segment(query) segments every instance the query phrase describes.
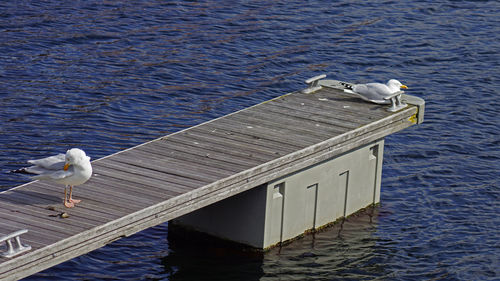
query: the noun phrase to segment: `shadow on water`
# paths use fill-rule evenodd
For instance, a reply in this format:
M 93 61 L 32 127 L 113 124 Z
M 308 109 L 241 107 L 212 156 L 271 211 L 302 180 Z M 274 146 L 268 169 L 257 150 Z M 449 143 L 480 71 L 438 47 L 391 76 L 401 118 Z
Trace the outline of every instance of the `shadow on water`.
M 264 258 L 264 253 L 241 245 L 213 237 L 205 234 L 187 230 L 181 227 L 169 223 L 168 232 L 168 237 L 170 254 L 162 259 L 165 270 L 171 276 L 169 280 L 175 281 L 186 280 L 259 280 L 264 274 L 262 267 Z

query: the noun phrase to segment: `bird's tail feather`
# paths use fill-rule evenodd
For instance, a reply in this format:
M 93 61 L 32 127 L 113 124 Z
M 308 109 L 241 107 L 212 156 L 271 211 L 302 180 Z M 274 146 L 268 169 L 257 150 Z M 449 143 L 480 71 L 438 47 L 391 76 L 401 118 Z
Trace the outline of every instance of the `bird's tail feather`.
M 35 174 L 28 171 L 27 170 L 26 168 L 19 168 L 21 169 L 11 170 L 10 173 L 19 173 L 31 175 Z
M 345 89 L 352 90 L 353 90 L 353 85 L 349 83 L 344 82 L 340 82 L 338 83 L 345 87 Z

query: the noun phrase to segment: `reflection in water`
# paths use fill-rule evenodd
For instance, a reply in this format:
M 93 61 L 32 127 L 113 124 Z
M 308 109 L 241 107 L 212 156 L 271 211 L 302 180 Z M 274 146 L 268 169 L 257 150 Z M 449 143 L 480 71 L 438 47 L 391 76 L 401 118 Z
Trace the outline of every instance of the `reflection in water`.
M 303 237 L 285 245 L 263 252 L 196 232 L 188 231 L 181 227 L 173 225 L 169 226 L 168 238 L 170 253 L 161 260 L 171 280 L 262 280 L 277 277 L 281 280 L 310 280 L 339 277 L 356 280 L 384 275 L 383 265 L 377 260 L 375 251 L 377 239 L 375 233 L 378 208 L 371 208 L 366 209 L 315 233 L 307 234 Z
M 375 254 L 377 237 L 375 236 L 378 207 L 367 209 L 351 216 L 345 220 L 316 233 L 308 235 L 281 248 L 274 249 L 265 255 L 264 270 L 266 277 L 277 277 L 282 280 L 320 280 L 336 278 L 342 278 L 356 280 L 367 278 L 372 279 L 378 276 L 384 275 L 383 266 L 376 261 Z

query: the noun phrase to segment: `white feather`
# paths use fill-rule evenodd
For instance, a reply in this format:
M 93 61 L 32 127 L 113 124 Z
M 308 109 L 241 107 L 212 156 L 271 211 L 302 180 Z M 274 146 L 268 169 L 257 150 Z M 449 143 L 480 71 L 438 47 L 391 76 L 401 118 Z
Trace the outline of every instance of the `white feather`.
M 38 174 L 31 179 L 46 180 L 54 181 L 61 184 L 74 186 L 83 184 L 92 176 L 92 169 L 90 161 L 90 157 L 86 156 L 85 152 L 80 149 L 75 148 L 68 150 L 66 154 L 59 154 L 57 155 L 35 160 L 30 160 L 27 162 L 33 165 L 24 169 L 28 173 Z M 65 164 L 69 164 L 69 168 L 65 171 L 64 168 Z

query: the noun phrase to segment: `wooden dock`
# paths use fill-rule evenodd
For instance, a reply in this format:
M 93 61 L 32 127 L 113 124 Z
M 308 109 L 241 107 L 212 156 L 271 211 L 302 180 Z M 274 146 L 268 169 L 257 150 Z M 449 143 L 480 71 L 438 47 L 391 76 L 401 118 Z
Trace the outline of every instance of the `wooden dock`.
M 153 226 L 170 220 L 273 180 L 379 139 L 417 123 L 423 114 L 417 105 L 411 105 L 397 112 L 387 112 L 387 107 L 365 102 L 329 85 L 328 81 L 323 83 L 323 88 L 308 94 L 298 91 L 158 139 L 151 141 L 92 162 L 94 174 L 89 182 L 75 188 L 74 197 L 83 200 L 76 208 L 67 209 L 62 206 L 63 186 L 37 180 L 0 193 L 0 237 L 22 229 L 28 229 L 28 233 L 21 235 L 22 242 L 31 246 L 31 250 L 11 258 L 0 258 L 0 280 L 20 279 L 103 246 L 116 240 Z M 62 212 L 69 214 L 69 218 L 61 218 L 56 215 Z

